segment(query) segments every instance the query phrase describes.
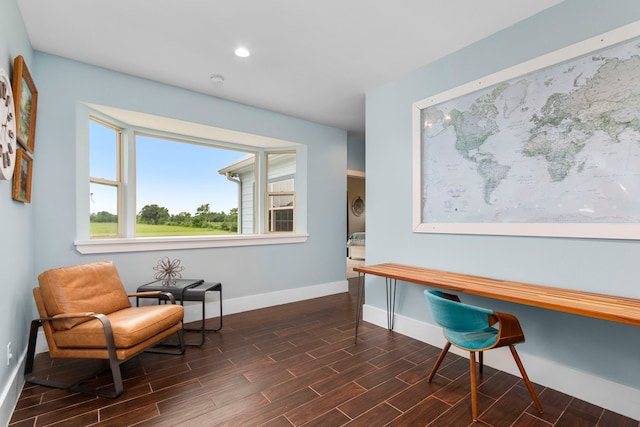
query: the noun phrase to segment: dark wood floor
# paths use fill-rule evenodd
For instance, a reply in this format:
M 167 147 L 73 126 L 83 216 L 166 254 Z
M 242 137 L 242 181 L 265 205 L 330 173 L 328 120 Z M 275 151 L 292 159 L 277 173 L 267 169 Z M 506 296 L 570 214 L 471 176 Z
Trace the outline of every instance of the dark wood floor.
M 431 385 L 425 379 L 439 352 L 437 348 L 366 323 L 362 326 L 358 344 L 353 343 L 355 296 L 351 282 L 352 292 L 224 317 L 224 329 L 219 333 L 208 333 L 205 345 L 190 348 L 181 356 L 145 353 L 124 363 L 125 393 L 116 399 L 108 399 L 26 384 L 11 420 L 11 426 L 187 426 L 384 426 L 472 426 L 469 392 L 468 360 L 450 353 Z M 640 426 L 638 422 L 544 387 L 535 386 L 545 411 L 543 415 L 537 413 L 520 378 L 486 367 L 480 378 L 479 396 L 480 422 L 474 425 L 507 426 Z M 52 366 L 77 372 L 83 365 L 75 361 L 50 361 L 46 355 L 39 355 L 37 369 L 48 371 Z M 109 373 L 97 378 L 95 382 L 109 384 Z M 189 333 L 187 338 L 196 339 L 199 334 Z

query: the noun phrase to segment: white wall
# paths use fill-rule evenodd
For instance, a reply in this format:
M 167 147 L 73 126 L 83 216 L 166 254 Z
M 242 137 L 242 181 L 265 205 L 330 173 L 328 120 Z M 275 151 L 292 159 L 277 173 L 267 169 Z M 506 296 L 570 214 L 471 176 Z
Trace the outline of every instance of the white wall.
M 568 0 L 512 27 L 372 91 L 367 94 L 367 263 L 396 262 L 477 275 L 640 298 L 640 241 L 630 241 L 467 235 L 413 234 L 412 229 L 412 104 L 427 97 L 640 19 L 640 3 L 635 0 L 600 1 L 596 0 Z M 465 297 L 465 301 L 516 314 L 521 320 L 528 341 L 519 347 L 525 357 L 536 361 L 530 373 L 533 381 L 549 385 L 598 404 L 640 419 L 640 409 L 637 404 L 629 404 L 629 397 L 640 401 L 640 370 L 637 363 L 640 350 L 640 328 L 476 297 Z M 428 313 L 421 286 L 404 284 L 400 287 L 397 313 L 408 322 L 428 326 L 433 324 Z M 374 319 L 376 310 L 385 308 L 384 280 L 368 276 L 366 296 L 367 312 Z M 403 331 L 411 335 L 411 326 Z
M 254 201 L 256 196 L 255 191 L 256 184 L 255 179 L 255 174 L 246 174 L 242 176 L 242 184 L 241 191 L 242 205 L 240 212 L 242 219 L 241 228 L 242 226 L 242 233 L 254 233 L 256 229 L 256 226 L 254 222 L 255 210 Z

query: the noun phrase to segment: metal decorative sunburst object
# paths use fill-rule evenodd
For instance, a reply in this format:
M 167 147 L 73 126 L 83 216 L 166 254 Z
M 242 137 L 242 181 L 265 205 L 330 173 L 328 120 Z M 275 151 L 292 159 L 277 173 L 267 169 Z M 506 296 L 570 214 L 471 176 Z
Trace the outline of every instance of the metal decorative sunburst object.
M 161 280 L 165 286 L 175 286 L 176 280 L 182 277 L 180 272 L 186 268 L 180 265 L 181 261 L 178 259 L 171 260 L 167 257 L 163 257 L 153 269 L 158 272 L 154 276 L 156 280 Z

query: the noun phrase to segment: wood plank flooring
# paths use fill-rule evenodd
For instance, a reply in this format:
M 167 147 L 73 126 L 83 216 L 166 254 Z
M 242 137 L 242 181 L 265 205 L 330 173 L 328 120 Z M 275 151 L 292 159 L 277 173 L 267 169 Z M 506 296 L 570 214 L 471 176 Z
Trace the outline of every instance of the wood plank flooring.
M 183 356 L 144 353 L 122 364 L 125 392 L 118 399 L 108 399 L 26 384 L 10 422 L 11 427 L 36 426 L 292 426 L 505 426 L 539 427 L 564 426 L 640 427 L 640 423 L 542 386 L 535 385 L 545 413 L 538 414 L 521 379 L 487 367 L 479 377 L 479 422 L 474 424 L 471 419 L 468 360 L 452 354 L 448 355 L 432 384 L 425 379 L 439 353 L 439 349 L 368 323 L 361 324 L 358 344 L 354 345 L 355 281 L 350 279 L 351 292 L 224 317 L 224 329 L 218 333 L 208 333 L 204 345 L 188 348 Z M 62 360 L 51 361 L 45 353 L 37 357 L 36 372 L 62 371 L 67 377 L 81 371 L 87 362 Z M 94 384 L 110 384 L 109 372 L 96 378 Z M 197 341 L 198 333 L 189 332 L 186 339 Z

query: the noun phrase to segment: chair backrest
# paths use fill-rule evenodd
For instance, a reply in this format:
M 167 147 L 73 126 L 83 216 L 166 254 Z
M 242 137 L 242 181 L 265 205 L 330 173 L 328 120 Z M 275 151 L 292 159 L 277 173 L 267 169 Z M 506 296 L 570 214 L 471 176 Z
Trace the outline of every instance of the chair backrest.
M 492 310 L 474 306 L 455 301 L 445 298 L 442 292 L 435 290 L 425 290 L 424 292 L 432 317 L 441 327 L 458 332 L 468 332 L 477 331 L 489 327 L 489 315 L 493 314 Z
M 100 262 L 48 270 L 38 276 L 40 292 L 45 309 L 49 316 L 62 314 L 92 312 L 96 313 L 109 314 L 122 309 L 131 307 L 131 303 L 120 279 L 114 264 L 110 261 Z M 54 328 L 58 330 L 69 329 L 78 324 L 91 319 L 68 319 L 60 322 L 54 322 Z

